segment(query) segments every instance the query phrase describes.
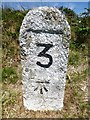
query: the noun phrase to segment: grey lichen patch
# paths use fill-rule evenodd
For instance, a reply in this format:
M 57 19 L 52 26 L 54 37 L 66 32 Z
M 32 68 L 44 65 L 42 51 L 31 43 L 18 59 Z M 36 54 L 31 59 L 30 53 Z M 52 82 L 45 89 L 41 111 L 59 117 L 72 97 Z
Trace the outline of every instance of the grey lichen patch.
M 47 9 L 47 11 L 45 11 L 41 10 L 43 11 L 45 15 L 43 16 L 45 16 L 44 19 L 45 20 L 47 21 L 48 20 L 51 22 L 55 22 L 59 21 L 58 13 L 54 13 L 56 12 L 51 10 L 52 9 Z
M 64 92 L 65 84 L 66 80 L 66 76 L 68 57 L 69 46 L 70 34 L 70 27 L 64 15 L 58 9 L 51 7 L 40 7 L 29 11 L 25 17 L 22 23 L 22 25 L 20 31 L 20 38 L 19 36 L 21 51 L 21 62 L 23 70 L 22 71 L 23 92 L 23 95 L 24 105 L 27 109 L 32 110 L 61 110 L 63 106 Z

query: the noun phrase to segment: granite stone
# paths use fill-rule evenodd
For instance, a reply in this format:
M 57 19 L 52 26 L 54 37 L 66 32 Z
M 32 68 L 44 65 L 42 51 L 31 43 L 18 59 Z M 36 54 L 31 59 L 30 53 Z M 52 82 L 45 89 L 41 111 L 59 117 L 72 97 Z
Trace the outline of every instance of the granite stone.
M 19 42 L 20 40 L 21 55 L 22 75 L 22 79 L 23 87 L 22 85 L 23 91 L 23 100 L 25 108 L 29 109 L 30 110 L 35 110 L 35 111 L 39 110 L 43 111 L 48 110 L 61 110 L 63 106 L 64 96 L 64 91 L 65 87 L 66 79 L 67 66 L 69 49 L 70 34 L 70 27 L 64 14 L 56 8 L 50 7 L 44 6 L 46 7 L 41 7 L 35 8 L 29 11 L 24 18 L 20 29 Z

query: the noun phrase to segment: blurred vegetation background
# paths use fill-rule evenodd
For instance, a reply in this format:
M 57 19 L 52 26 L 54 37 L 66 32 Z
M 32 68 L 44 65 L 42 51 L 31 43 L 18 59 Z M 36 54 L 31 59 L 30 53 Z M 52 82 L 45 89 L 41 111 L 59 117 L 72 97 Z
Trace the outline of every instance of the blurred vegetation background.
M 22 21 L 24 17 L 29 10 L 15 10 L 10 8 L 6 8 L 2 9 L 2 17 L 1 21 L 3 26 L 2 27 L 2 81 L 3 85 L 2 98 L 2 114 L 3 118 L 17 118 L 21 117 L 23 118 L 30 117 L 28 118 L 35 117 L 40 118 L 44 117 L 45 118 L 46 117 L 51 118 L 49 117 L 56 118 L 77 118 L 88 117 L 89 109 L 90 106 L 88 102 L 88 47 L 90 39 L 90 13 L 90 9 L 86 8 L 85 7 L 85 12 L 81 13 L 81 15 L 77 15 L 74 11 L 68 8 L 64 8 L 63 6 L 59 8 L 66 16 L 69 23 L 71 27 L 71 37 L 69 55 L 67 78 L 67 80 L 65 90 L 65 94 L 64 107 L 62 111 L 56 111 L 58 112 L 52 111 L 41 112 L 37 111 L 38 112 L 30 111 L 26 110 L 23 106 L 22 99 L 22 84 L 21 79 L 22 81 L 21 74 L 20 54 L 19 39 L 19 32 Z

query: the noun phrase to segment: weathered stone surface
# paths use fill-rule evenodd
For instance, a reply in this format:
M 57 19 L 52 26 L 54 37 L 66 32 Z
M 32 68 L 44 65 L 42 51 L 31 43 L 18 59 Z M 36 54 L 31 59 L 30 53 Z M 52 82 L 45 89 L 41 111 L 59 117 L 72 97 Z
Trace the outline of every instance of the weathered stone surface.
M 22 25 L 20 31 L 20 38 L 19 36 L 21 51 L 21 62 L 23 70 L 22 69 L 23 94 L 24 92 L 23 98 L 25 107 L 30 110 L 59 110 L 63 107 L 64 91 L 66 79 L 66 75 L 68 58 L 69 45 L 70 35 L 70 27 L 65 17 L 58 9 L 50 7 L 40 7 L 29 11 L 25 17 L 22 23 Z

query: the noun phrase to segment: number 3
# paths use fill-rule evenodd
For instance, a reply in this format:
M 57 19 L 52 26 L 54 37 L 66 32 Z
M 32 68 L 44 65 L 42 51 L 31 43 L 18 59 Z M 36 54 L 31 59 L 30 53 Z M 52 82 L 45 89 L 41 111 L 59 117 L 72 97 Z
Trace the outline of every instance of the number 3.
M 38 57 L 43 57 L 43 56 L 47 58 L 49 58 L 49 63 L 47 64 L 41 64 L 38 60 L 36 64 L 40 66 L 40 67 L 49 68 L 52 64 L 53 60 L 51 55 L 45 53 L 54 45 L 50 44 L 46 44 L 38 43 L 36 45 L 39 47 L 45 47 L 43 51 L 41 51 L 38 55 Z

